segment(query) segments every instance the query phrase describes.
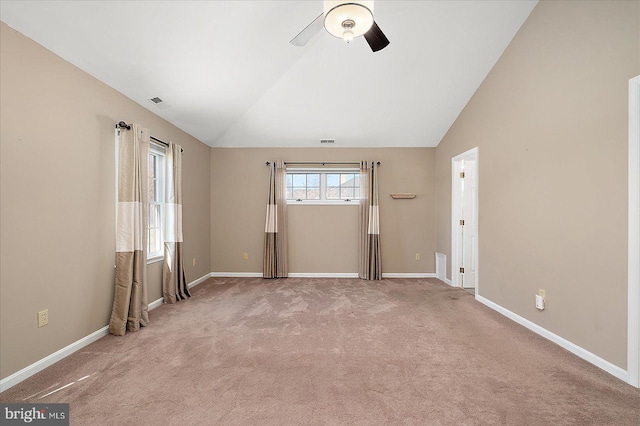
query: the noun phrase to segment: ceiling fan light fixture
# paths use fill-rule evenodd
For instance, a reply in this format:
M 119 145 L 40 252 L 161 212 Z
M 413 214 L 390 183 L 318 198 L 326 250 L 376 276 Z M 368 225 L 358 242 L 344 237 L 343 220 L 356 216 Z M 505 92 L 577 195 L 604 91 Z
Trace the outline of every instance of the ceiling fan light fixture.
M 344 29 L 342 37 L 346 43 L 350 43 L 353 40 L 354 36 L 353 28 L 355 25 L 354 21 L 350 20 L 346 20 L 341 24 Z
M 373 1 L 334 1 L 324 0 L 324 25 L 327 32 L 336 37 L 341 38 L 348 42 L 354 38 L 365 34 L 372 26 L 374 21 L 373 12 Z

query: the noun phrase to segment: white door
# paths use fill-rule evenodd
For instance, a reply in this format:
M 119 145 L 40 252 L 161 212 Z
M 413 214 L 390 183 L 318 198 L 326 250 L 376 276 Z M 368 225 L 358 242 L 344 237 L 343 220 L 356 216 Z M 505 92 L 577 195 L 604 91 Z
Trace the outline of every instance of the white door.
M 451 263 L 451 285 L 456 287 L 475 288 L 475 293 L 479 295 L 478 282 L 478 267 L 479 263 L 478 238 L 478 194 L 479 156 L 477 147 L 452 158 L 452 201 L 451 218 L 452 222 Z
M 477 281 L 477 252 L 478 248 L 477 241 L 478 230 L 477 217 L 477 196 L 476 161 L 467 159 L 462 161 L 463 176 L 461 180 L 462 204 L 461 208 L 462 252 L 462 267 L 464 271 L 461 275 L 461 286 L 464 288 L 475 288 Z

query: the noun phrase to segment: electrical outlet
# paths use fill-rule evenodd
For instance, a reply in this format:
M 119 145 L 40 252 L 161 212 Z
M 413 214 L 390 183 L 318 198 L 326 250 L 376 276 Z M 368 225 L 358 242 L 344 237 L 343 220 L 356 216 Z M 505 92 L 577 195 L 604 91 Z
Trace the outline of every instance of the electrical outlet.
M 48 309 L 44 309 L 46 310 L 40 311 L 37 314 L 38 324 L 38 328 L 42 327 L 48 324 Z
M 197 258 L 193 258 L 192 262 L 192 266 L 195 267 L 197 264 Z
M 249 254 L 245 252 L 244 254 L 243 252 L 243 258 L 244 260 L 248 260 L 249 259 L 248 255 Z
M 420 253 L 416 253 L 415 255 L 415 259 L 416 261 L 420 261 L 421 260 L 421 256 Z

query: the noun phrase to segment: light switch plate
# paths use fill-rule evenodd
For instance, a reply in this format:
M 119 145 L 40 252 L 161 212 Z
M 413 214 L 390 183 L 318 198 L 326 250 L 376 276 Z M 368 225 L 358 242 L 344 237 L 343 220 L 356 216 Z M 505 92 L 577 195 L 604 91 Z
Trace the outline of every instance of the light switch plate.
M 536 295 L 536 308 L 540 310 L 544 310 L 545 306 L 545 302 L 544 298 L 540 295 Z

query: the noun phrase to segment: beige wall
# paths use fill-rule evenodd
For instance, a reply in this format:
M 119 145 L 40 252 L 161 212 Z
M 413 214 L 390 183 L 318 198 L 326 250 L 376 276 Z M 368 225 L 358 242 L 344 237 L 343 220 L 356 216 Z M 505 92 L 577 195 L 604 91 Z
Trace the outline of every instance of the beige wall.
M 435 273 L 435 231 L 435 148 L 396 148 L 380 149 L 312 148 L 286 149 L 214 148 L 211 152 L 212 190 L 212 256 L 211 263 L 214 272 L 262 272 L 262 260 L 265 216 L 269 171 L 264 162 L 279 159 L 287 161 L 349 161 L 370 160 L 381 161 L 379 172 L 382 266 L 383 273 Z M 357 272 L 358 226 L 358 206 L 305 206 L 293 205 L 288 208 L 289 249 L 290 273 L 352 273 Z M 415 192 L 418 196 L 412 200 L 394 200 L 390 198 L 390 192 Z M 415 261 L 415 253 L 421 253 L 421 261 Z M 243 252 L 249 253 L 249 260 L 243 260 Z
M 479 294 L 626 370 L 627 318 L 627 154 L 628 80 L 640 73 L 640 2 L 564 2 L 540 2 L 437 148 L 437 250 L 451 257 L 451 158 L 473 147 L 479 148 Z M 534 295 L 540 287 L 546 290 L 547 307 L 542 313 L 534 308 Z
M 163 140 L 173 140 L 184 146 L 184 230 L 187 280 L 191 281 L 210 273 L 210 169 L 209 148 L 122 95 L 2 23 L 0 27 L 0 118 L 1 194 L 0 227 L 1 234 L 0 275 L 0 376 L 4 378 L 107 325 L 113 296 L 115 238 L 114 233 L 114 124 L 120 120 L 139 123 L 151 129 L 153 135 Z M 150 266 L 150 302 L 161 297 L 161 262 Z M 36 311 L 49 309 L 49 325 L 37 329 Z M 190 266 L 193 257 L 198 259 L 197 267 Z
M 113 289 L 114 209 L 113 124 L 122 119 L 149 127 L 157 138 L 176 141 L 184 146 L 184 225 L 187 278 L 189 282 L 213 272 L 261 272 L 268 169 L 264 163 L 278 158 L 291 161 L 381 161 L 380 184 L 382 267 L 384 273 L 433 273 L 435 248 L 450 257 L 451 157 L 476 146 L 480 147 L 479 240 L 481 295 L 621 367 L 626 369 L 627 80 L 640 73 L 639 2 L 557 2 L 540 2 L 437 149 L 425 148 L 356 149 L 336 148 L 298 149 L 211 149 L 3 24 L 0 39 L 0 189 L 0 377 L 5 377 L 108 324 Z M 357 207 L 348 206 L 290 206 L 289 211 L 290 272 L 348 273 L 357 271 Z M 150 300 L 160 298 L 160 263 L 149 266 Z M 533 296 L 539 287 L 547 291 L 547 310 L 538 313 L 533 306 Z M 49 308 L 50 325 L 37 329 L 36 311 Z M 417 192 L 415 200 L 391 200 L 390 192 Z

